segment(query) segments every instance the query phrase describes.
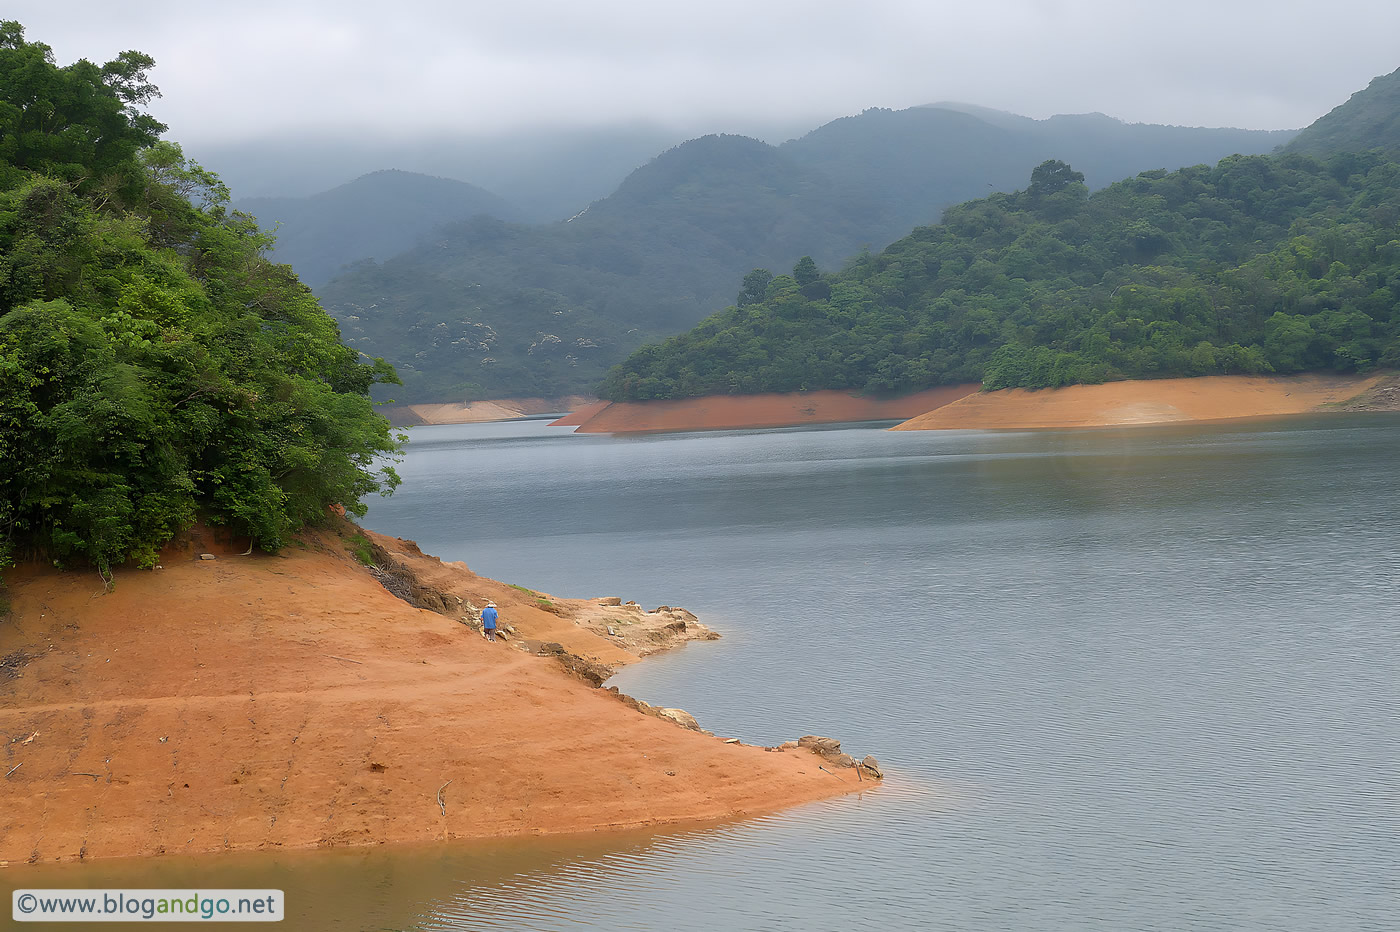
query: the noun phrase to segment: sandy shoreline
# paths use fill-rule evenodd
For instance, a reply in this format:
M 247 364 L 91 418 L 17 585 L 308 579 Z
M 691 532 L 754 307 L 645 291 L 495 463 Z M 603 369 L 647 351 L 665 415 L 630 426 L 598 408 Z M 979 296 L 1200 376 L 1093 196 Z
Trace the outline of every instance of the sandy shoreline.
M 1142 425 L 1301 414 L 1327 409 L 1368 393 L 1392 377 L 1388 375 L 1307 374 L 1292 376 L 1233 376 L 1123 381 L 1040 390 L 1012 389 L 973 394 L 899 424 L 893 430 L 960 429 L 1051 429 Z
M 1321 373 L 1281 376 L 1225 376 L 1123 381 L 1040 390 L 1010 389 L 983 393 L 976 384 L 941 387 L 894 399 L 865 398 L 837 391 L 737 396 L 710 396 L 692 399 L 622 403 L 596 402 L 550 424 L 554 426 L 574 426 L 579 433 L 613 433 L 777 428 L 815 424 L 905 418 L 894 430 L 947 429 L 1057 429 L 1141 425 L 1289 415 L 1336 410 L 1400 410 L 1400 375 L 1388 371 L 1364 376 Z
M 104 595 L 95 575 L 25 567 L 6 573 L 12 613 L 0 626 L 0 750 L 0 851 L 0 865 L 229 850 L 326 847 L 587 831 L 722 819 L 763 812 L 876 785 L 804 749 L 772 751 L 689 730 L 585 679 L 675 641 L 710 635 L 678 611 L 652 612 L 606 600 L 566 600 L 518 589 L 423 555 L 408 543 L 366 532 L 388 572 L 377 581 L 335 534 L 321 533 L 277 556 L 241 555 L 242 542 L 218 543 L 206 534 L 183 552 L 169 554 L 161 571 L 120 571 L 115 591 Z M 487 643 L 465 622 L 490 598 L 517 632 L 513 642 Z M 390 587 L 438 611 L 415 607 L 389 591 Z
M 602 402 L 583 413 L 553 422 L 552 426 L 576 425 L 578 433 L 612 433 L 657 431 L 751 429 L 908 418 L 956 400 L 980 389 L 978 384 L 936 387 L 911 395 L 887 399 L 859 396 L 843 391 L 823 391 L 735 396 L 708 396 L 696 398 L 645 402 Z
M 509 420 L 518 418 L 575 411 L 597 401 L 589 396 L 576 395 L 554 398 L 514 398 L 455 403 L 433 403 L 385 406 L 380 412 L 396 426 L 410 426 L 479 423 Z
M 1138 425 L 1308 413 L 1348 404 L 1351 410 L 1394 410 L 1400 407 L 1400 378 L 1391 372 L 1364 376 L 1312 373 L 1290 376 L 1223 376 L 1123 381 L 1040 390 L 1010 389 L 984 393 L 976 383 L 939 387 L 896 398 L 871 398 L 840 391 L 721 396 L 645 402 L 608 402 L 581 396 L 550 399 L 504 399 L 458 404 L 428 404 L 388 408 L 385 413 L 398 425 L 457 424 L 507 420 L 569 410 L 549 426 L 574 428 L 581 434 L 780 428 L 877 420 L 902 420 L 892 429 L 1052 429 Z

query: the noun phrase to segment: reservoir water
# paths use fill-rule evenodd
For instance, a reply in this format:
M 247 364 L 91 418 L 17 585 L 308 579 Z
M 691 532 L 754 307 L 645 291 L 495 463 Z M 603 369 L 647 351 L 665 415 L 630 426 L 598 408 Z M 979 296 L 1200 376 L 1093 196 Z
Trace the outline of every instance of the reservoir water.
M 890 776 L 883 789 L 749 821 L 652 833 L 404 850 L 356 851 L 35 869 L 32 884 L 285 887 L 290 929 L 659 929 L 1159 930 L 1166 932 L 1395 930 L 1400 923 L 1400 415 L 1376 414 L 1077 432 L 887 432 L 872 424 L 820 430 L 580 436 L 538 421 L 414 429 L 398 494 L 373 504 L 365 523 L 486 575 L 563 596 L 603 596 L 685 606 L 726 636 L 629 667 L 612 682 L 641 699 L 689 710 L 708 728 L 758 744 L 823 733 L 879 758 Z

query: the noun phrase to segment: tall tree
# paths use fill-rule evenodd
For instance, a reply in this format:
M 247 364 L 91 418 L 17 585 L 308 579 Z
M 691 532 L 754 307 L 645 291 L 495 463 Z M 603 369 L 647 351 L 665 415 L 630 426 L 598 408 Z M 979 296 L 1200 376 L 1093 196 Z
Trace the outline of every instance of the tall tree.
M 745 275 L 737 301 L 738 306 L 743 306 L 760 302 L 765 298 L 768 286 L 773 281 L 773 274 L 766 269 L 755 269 Z
M 138 151 L 153 144 L 166 127 L 149 115 L 136 109 L 160 94 L 147 76 L 155 61 L 143 53 L 128 51 L 99 67 L 84 59 L 67 66 L 57 67 L 49 45 L 25 41 L 23 27 L 13 20 L 0 22 L 0 159 L 7 163 L 9 171 L 28 170 L 48 173 L 77 184 L 87 192 L 103 185 L 129 193 L 134 179 L 132 159 Z
M 340 342 L 337 326 L 290 270 L 265 259 L 270 239 L 250 217 L 227 210 L 228 191 L 213 174 L 186 160 L 174 144 L 157 142 L 158 124 L 135 109 L 156 93 L 146 76 L 151 59 L 133 51 L 100 68 L 84 62 L 57 68 L 46 45 L 25 42 L 18 23 L 0 23 L 0 463 L 0 568 L 19 554 L 95 564 L 104 574 L 126 559 L 149 565 L 169 538 L 200 515 L 276 550 L 303 524 L 321 519 L 332 502 L 363 515 L 363 495 L 392 489 L 398 479 L 380 458 L 398 450 L 397 440 L 368 400 L 371 385 L 397 378 L 382 360 L 365 360 Z

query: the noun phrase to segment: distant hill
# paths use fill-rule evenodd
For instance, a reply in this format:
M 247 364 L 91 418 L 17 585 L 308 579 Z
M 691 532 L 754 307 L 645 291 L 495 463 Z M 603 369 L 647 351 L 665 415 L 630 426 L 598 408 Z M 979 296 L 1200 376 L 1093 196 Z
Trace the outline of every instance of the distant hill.
M 445 223 L 484 214 L 507 219 L 517 216 L 517 210 L 493 193 L 463 182 L 400 171 L 377 171 L 315 196 L 296 198 L 246 198 L 235 202 L 234 207 L 257 217 L 263 229 L 276 229 L 277 242 L 272 256 L 276 261 L 292 265 L 302 281 L 314 287 L 324 283 L 350 262 L 361 259 L 385 259 L 411 248 L 427 232 Z
M 1292 153 L 1281 156 L 1239 156 L 1174 172 L 1150 171 L 1090 195 L 1081 175 L 1063 162 L 1047 162 L 1033 170 L 1029 187 L 949 208 L 941 224 L 926 227 L 833 275 L 819 276 L 808 264 L 776 278 L 749 282 L 745 298 L 686 333 L 640 349 L 610 373 L 598 394 L 617 401 L 830 389 L 905 393 L 935 385 L 981 381 L 989 388 L 1058 386 L 1126 378 L 1315 370 L 1356 371 L 1400 367 L 1400 246 L 1394 235 L 1400 212 L 1400 165 L 1379 153 L 1338 155 L 1326 163 Z
M 1092 190 L 1145 170 L 1214 163 L 1226 155 L 1267 153 L 1292 138 L 1294 131 L 1262 131 L 1131 124 L 1100 114 L 1060 115 L 1043 121 L 965 104 L 941 104 L 900 111 L 874 110 L 829 123 L 781 149 L 804 166 L 822 171 L 838 183 L 861 192 L 881 220 L 865 234 L 871 247 L 882 247 L 916 226 L 935 221 L 943 208 L 996 191 L 1013 191 L 1038 163 L 1051 159 L 1067 161 L 1084 173 Z
M 817 236 L 839 255 L 853 232 L 832 232 L 842 218 L 823 214 L 822 180 L 809 177 L 771 146 L 744 137 L 714 136 L 693 140 L 664 153 L 629 176 L 614 195 L 592 205 L 571 220 L 543 226 L 512 224 L 484 217 L 442 227 L 418 247 L 383 263 L 360 262 L 316 291 L 339 322 L 347 342 L 369 354 L 396 360 L 404 385 L 393 397 L 416 401 L 533 395 L 550 396 L 588 390 L 633 346 L 687 328 L 713 308 L 732 301 L 738 272 L 775 254 L 774 243 Z
M 519 220 L 546 223 L 570 217 L 588 204 L 611 193 L 630 172 L 657 154 L 699 133 L 642 122 L 613 125 L 524 129 L 485 135 L 466 127 L 427 138 L 403 134 L 287 135 L 215 144 L 189 150 L 192 157 L 216 171 L 237 197 L 307 197 L 379 169 L 392 168 L 469 182 L 494 192 L 519 209 Z
M 901 111 L 875 110 L 833 122 L 778 147 L 740 136 L 705 136 L 674 147 L 635 171 L 608 197 L 595 202 L 568 221 L 538 227 L 479 220 L 446 227 L 412 250 L 380 264 L 361 264 L 317 290 L 353 345 L 394 362 L 406 385 L 395 397 L 420 401 L 569 393 L 589 389 L 610 366 L 645 341 L 682 331 L 716 308 L 733 302 L 743 273 L 758 266 L 782 271 L 807 254 L 825 269 L 837 268 L 865 247 L 879 248 L 917 225 L 933 222 L 951 204 L 1020 184 L 1034 165 L 1060 150 L 1083 152 L 1102 183 L 1147 169 L 1213 162 L 1231 153 L 1271 151 L 1287 134 L 1129 125 L 1100 115 L 1033 121 L 1010 128 L 940 107 Z
M 1377 148 L 1400 155 L 1400 68 L 1393 73 L 1374 78 L 1366 88 L 1355 93 L 1345 102 L 1314 122 L 1286 146 L 1287 151 L 1324 157 L 1341 152 L 1359 152 Z

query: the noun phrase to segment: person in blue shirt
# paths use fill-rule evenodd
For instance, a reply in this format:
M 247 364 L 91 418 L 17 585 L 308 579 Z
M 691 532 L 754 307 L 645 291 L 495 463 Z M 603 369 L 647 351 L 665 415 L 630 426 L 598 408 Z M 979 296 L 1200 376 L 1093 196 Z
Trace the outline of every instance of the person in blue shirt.
M 483 629 L 483 636 L 490 641 L 494 641 L 497 626 L 498 616 L 498 612 L 494 602 L 489 601 L 481 614 L 481 618 Z

